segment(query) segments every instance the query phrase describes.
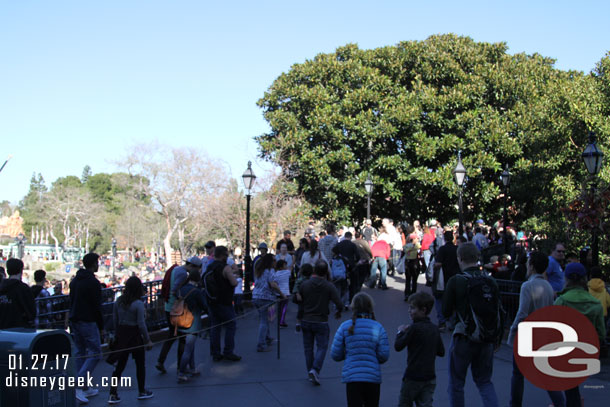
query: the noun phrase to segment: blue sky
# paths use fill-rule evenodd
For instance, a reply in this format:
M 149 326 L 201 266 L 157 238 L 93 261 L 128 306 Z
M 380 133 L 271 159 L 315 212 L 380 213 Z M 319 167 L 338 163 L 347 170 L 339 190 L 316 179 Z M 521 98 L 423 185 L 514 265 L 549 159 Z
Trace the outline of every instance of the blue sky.
M 609 2 L 601 1 L 358 1 L 228 1 L 220 3 L 201 1 L 108 0 L 102 1 L 55 1 L 0 0 L 0 166 L 9 153 L 14 156 L 0 175 L 0 198 L 16 203 L 26 194 L 32 172 L 42 173 L 48 184 L 62 175 L 80 175 L 86 163 L 97 173 L 118 170 L 113 163 L 135 143 L 156 140 L 176 147 L 189 146 L 205 149 L 212 158 L 226 161 L 235 177 L 245 171 L 247 160 L 253 160 L 256 174 L 271 168 L 256 158 L 257 150 L 253 137 L 269 130 L 256 103 L 277 76 L 296 64 L 351 42 L 363 48 L 373 48 L 410 40 L 422 40 L 434 34 L 451 32 L 485 42 L 507 42 L 510 53 L 537 53 L 557 59 L 556 67 L 589 72 L 610 48 Z

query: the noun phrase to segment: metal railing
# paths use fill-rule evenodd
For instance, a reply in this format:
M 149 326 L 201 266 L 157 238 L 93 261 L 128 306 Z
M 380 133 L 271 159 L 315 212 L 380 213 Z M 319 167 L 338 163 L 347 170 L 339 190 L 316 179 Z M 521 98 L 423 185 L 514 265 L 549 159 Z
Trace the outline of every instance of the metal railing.
M 504 309 L 507 313 L 505 321 L 505 326 L 510 327 L 517 313 L 519 306 L 520 289 L 523 282 L 521 281 L 506 280 L 496 279 L 499 288 L 501 301 Z
M 36 299 L 37 315 L 35 323 L 37 329 L 67 329 L 70 306 L 70 300 L 69 295 L 59 295 Z M 146 293 L 142 298 L 145 305 L 146 317 L 145 317 L 148 330 L 152 331 L 167 327 L 167 322 L 164 306 L 164 301 L 161 297 L 161 290 L 162 280 L 157 280 L 143 283 Z M 112 332 L 113 328 L 112 314 L 114 302 L 121 294 L 123 290 L 123 286 L 102 289 L 102 313 L 105 331 Z

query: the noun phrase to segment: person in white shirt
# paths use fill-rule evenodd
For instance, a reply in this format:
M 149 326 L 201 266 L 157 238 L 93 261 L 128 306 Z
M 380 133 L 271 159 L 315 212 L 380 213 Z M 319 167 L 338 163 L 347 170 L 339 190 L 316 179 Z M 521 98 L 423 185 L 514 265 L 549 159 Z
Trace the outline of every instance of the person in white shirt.
M 279 307 L 280 327 L 286 327 L 288 326 L 285 321 L 286 314 L 288 303 L 288 298 L 290 294 L 289 283 L 290 276 L 291 272 L 286 261 L 284 260 L 278 260 L 276 263 L 276 269 L 274 279 L 277 283 L 281 292 L 287 297 L 279 302 Z

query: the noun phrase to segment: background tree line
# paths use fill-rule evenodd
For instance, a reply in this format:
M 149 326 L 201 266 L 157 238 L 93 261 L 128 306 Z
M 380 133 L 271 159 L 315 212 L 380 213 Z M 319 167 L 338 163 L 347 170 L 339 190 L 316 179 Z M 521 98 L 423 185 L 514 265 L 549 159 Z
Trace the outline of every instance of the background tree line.
M 28 193 L 19 204 L 29 242 L 42 243 L 46 241 L 57 246 L 79 246 L 102 253 L 109 252 L 113 236 L 117 240 L 119 250 L 135 251 L 145 249 L 156 252 L 160 247 L 165 254 L 179 249 L 183 257 L 202 250 L 206 241 L 222 239 L 233 248 L 244 248 L 246 197 L 224 164 L 211 160 L 203 151 L 191 148 L 174 148 L 152 143 L 135 146 L 117 163 L 124 172 L 92 174 L 90 166 L 84 168 L 81 178 L 74 176 L 60 177 L 48 187 L 41 173 L 32 176 Z M 307 205 L 295 194 L 289 183 L 282 177 L 269 173 L 259 177 L 252 199 L 252 242 L 273 240 L 285 229 L 304 228 L 307 221 Z M 13 210 L 2 202 L 3 213 Z
M 467 174 L 464 190 L 465 218 L 493 220 L 501 218 L 503 199 L 500 172 L 508 164 L 512 174 L 509 203 L 510 221 L 527 230 L 565 239 L 569 231 L 560 210 L 577 197 L 587 174 L 581 158 L 590 130 L 595 132 L 600 147 L 610 155 L 610 54 L 603 57 L 592 72 L 564 71 L 554 68 L 554 60 L 540 55 L 508 54 L 506 43 L 484 43 L 454 35 L 436 35 L 422 41 L 406 41 L 393 46 L 363 50 L 352 43 L 294 66 L 276 79 L 258 103 L 271 128 L 270 132 L 257 137 L 261 157 L 280 166 L 286 179 L 295 183 L 297 190 L 311 206 L 313 216 L 345 222 L 361 221 L 366 215 L 365 179 L 370 175 L 375 185 L 372 197 L 372 214 L 410 220 L 434 217 L 445 223 L 457 219 L 457 188 L 452 175 L 460 149 Z M 607 162 L 600 174 L 601 181 L 609 181 L 610 171 Z

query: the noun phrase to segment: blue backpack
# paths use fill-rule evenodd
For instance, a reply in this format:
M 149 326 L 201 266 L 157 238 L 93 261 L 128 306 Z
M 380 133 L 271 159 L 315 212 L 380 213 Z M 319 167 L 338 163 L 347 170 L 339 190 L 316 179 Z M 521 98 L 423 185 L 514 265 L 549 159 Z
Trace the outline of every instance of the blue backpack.
M 346 279 L 346 267 L 344 262 L 342 258 L 338 257 L 337 258 L 333 258 L 331 261 L 331 279 L 334 281 Z

